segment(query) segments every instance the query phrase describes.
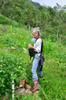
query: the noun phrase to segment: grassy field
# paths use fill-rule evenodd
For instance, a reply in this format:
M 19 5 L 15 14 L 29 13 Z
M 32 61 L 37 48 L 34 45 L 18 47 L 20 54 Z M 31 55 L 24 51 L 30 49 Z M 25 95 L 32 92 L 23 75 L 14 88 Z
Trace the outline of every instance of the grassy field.
M 31 30 L 29 30 L 25 27 L 18 27 L 10 25 L 0 25 L 0 59 L 2 62 L 0 60 L 0 69 L 4 71 L 4 78 L 0 70 L 1 79 L 0 77 L 0 84 L 4 84 L 1 80 L 4 80 L 4 82 L 6 77 L 7 79 L 6 73 L 11 73 L 13 70 L 15 74 L 14 76 L 14 79 L 19 82 L 20 79 L 27 79 L 30 85 L 31 83 L 32 85 L 31 68 L 31 63 L 30 58 L 27 51 L 28 44 L 31 42 Z M 37 94 L 37 98 L 35 94 L 34 94 L 27 96 L 21 96 L 17 98 L 20 100 L 51 100 L 66 100 L 66 47 L 60 43 L 58 42 L 53 42 L 49 39 L 45 39 L 47 38 L 43 39 L 44 43 L 44 50 L 45 62 L 43 70 L 43 78 L 39 79 L 40 86 L 40 90 L 38 96 Z M 0 92 L 2 86 L 0 85 Z M 5 59 L 1 59 L 1 58 L 5 57 L 3 58 Z M 8 62 L 7 64 L 4 63 Z M 8 86 L 5 87 L 9 88 Z M 3 65 L 5 64 L 5 66 Z M 20 74 L 19 72 L 20 70 Z M 15 66 L 12 66 L 13 65 Z M 7 70 L 9 71 L 6 71 Z M 3 92 L 3 89 L 2 90 Z

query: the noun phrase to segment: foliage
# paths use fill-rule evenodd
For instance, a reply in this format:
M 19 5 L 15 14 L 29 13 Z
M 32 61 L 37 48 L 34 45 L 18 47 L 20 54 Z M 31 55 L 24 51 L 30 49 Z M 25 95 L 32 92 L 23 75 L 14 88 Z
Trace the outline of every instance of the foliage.
M 20 80 L 22 80 L 22 79 L 26 79 L 27 77 L 26 77 L 26 68 L 28 66 L 28 63 L 27 62 L 29 61 L 29 59 L 27 61 L 25 61 L 25 58 L 27 59 L 27 58 L 29 58 L 27 51 L 25 51 L 26 50 L 27 42 L 26 42 L 27 40 L 26 40 L 26 37 L 24 38 L 23 34 L 27 34 L 27 32 L 24 29 L 22 29 L 22 32 L 20 31 L 21 32 L 20 35 L 17 33 L 18 32 L 18 30 L 17 31 L 15 30 L 16 28 L 14 27 L 14 30 L 12 28 L 11 26 L 9 26 L 10 29 L 10 31 L 6 31 L 4 32 L 0 35 L 0 95 L 5 95 L 6 93 L 10 93 L 11 92 L 11 85 L 13 84 L 11 82 L 12 82 L 12 80 L 15 80 L 15 86 L 17 84 L 18 86 Z M 16 31 L 16 33 L 13 34 L 13 31 Z M 4 26 L 4 27 L 6 27 L 7 30 L 8 26 Z M 3 25 L 1 26 L 0 27 L 3 28 Z M 25 32 L 22 34 L 22 32 Z M 20 42 L 20 39 L 21 39 L 21 42 Z M 24 39 L 25 39 L 25 42 L 24 42 Z M 23 48 L 25 48 L 25 50 Z M 9 32 L 7 33 L 7 32 Z M 28 39 L 28 37 L 27 38 Z M 20 29 L 19 30 L 20 30 Z M 5 33 L 5 34 L 4 33 Z M 22 41 L 23 41 L 23 42 Z
M 35 3 L 34 3 L 30 0 L 18 0 L 20 1 L 12 0 L 1 0 L 0 9 L 0 13 L 6 16 L 11 19 L 16 21 L 20 24 L 25 25 L 30 28 L 30 27 L 39 26 L 40 26 L 41 29 L 47 33 L 48 37 L 50 36 L 52 40 L 52 38 L 55 40 L 58 40 L 59 37 L 61 40 L 61 35 L 65 37 L 66 31 L 66 27 L 65 29 L 66 25 L 66 13 L 65 9 L 58 4 L 53 8 L 44 6 L 39 5 L 41 4 Z M 3 22 L 3 23 L 7 23 L 8 22 L 9 24 L 9 21 L 5 22 Z M 1 23 L 2 19 L 0 22 L 1 24 L 2 22 Z M 54 39 L 55 38 L 56 36 L 56 39 Z
M 31 63 L 30 59 L 28 55 L 27 48 L 28 43 L 32 42 L 31 41 L 31 36 L 30 31 L 25 28 L 21 27 L 23 28 L 16 27 L 6 26 L 0 25 L 1 28 L 5 27 L 9 30 L 2 33 L 1 32 L 0 39 L 0 95 L 4 95 L 8 94 L 8 96 L 11 92 L 12 79 L 16 80 L 15 81 L 15 86 L 18 85 L 20 80 L 24 79 L 28 80 L 29 84 L 33 85 L 32 84 L 31 67 L 32 64 Z M 49 97 L 49 100 L 53 99 L 53 100 L 57 99 L 61 100 L 63 99 L 65 100 L 65 80 L 64 80 L 66 73 L 66 57 L 65 52 L 66 54 L 66 49 L 59 41 L 55 42 L 51 42 L 53 41 L 49 39 L 51 38 L 46 39 L 45 37 L 44 42 L 44 49 L 45 63 L 43 71 L 44 77 L 41 79 L 39 79 L 40 84 L 43 89 L 43 92 L 44 90 L 48 99 Z M 45 98 L 43 94 L 42 90 L 40 90 L 39 95 L 38 95 L 41 100 Z M 20 99 L 21 98 L 27 100 L 27 97 L 27 96 L 17 96 L 16 98 Z M 34 99 L 34 96 L 32 95 L 30 96 L 28 96 L 28 98 L 30 100 L 30 98 Z M 26 37 L 25 35 L 26 33 Z M 58 81 L 59 79 L 59 83 Z M 61 84 L 62 82 L 62 86 Z
M 53 8 L 44 6 L 40 6 L 39 4 L 31 2 L 31 0 L 18 0 L 16 3 L 16 0 L 1 0 L 0 3 L 0 44 L 0 96 L 9 95 L 11 94 L 11 90 L 12 80 L 16 81 L 15 82 L 15 86 L 17 86 L 19 84 L 20 80 L 24 79 L 28 80 L 29 84 L 33 85 L 32 84 L 31 68 L 32 64 L 30 58 L 29 58 L 27 49 L 28 45 L 31 41 L 31 28 L 35 26 L 40 26 L 42 32 L 42 36 L 44 43 L 44 48 L 45 64 L 43 69 L 43 73 L 44 75 L 42 79 L 39 79 L 40 84 L 43 90 L 46 94 L 46 97 L 50 99 L 48 100 L 65 100 L 66 98 L 66 89 L 65 91 L 66 85 L 65 86 L 66 80 L 65 81 L 66 74 L 66 46 L 66 15 L 65 8 L 61 7 L 60 11 L 59 8 L 61 6 L 58 6 Z M 32 97 L 32 100 L 34 99 L 34 96 L 32 95 L 28 96 L 17 96 L 16 98 L 18 99 L 27 100 L 27 98 L 30 100 L 31 100 Z M 41 90 L 41 88 L 38 97 L 39 99 L 37 100 L 42 100 L 46 99 Z M 9 99 L 11 99 L 10 97 Z

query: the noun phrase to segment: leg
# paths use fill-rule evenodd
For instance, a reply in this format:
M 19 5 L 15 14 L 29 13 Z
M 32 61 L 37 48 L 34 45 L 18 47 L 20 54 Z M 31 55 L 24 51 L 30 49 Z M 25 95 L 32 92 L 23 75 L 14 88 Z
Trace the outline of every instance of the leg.
M 32 68 L 32 75 L 33 81 L 38 80 L 37 71 L 38 66 L 39 62 L 39 58 L 34 58 Z
M 35 92 L 39 90 L 38 78 L 37 73 L 37 68 L 39 63 L 39 59 L 35 58 L 34 58 L 33 62 L 32 71 L 32 75 L 34 83 L 34 86 L 32 92 Z

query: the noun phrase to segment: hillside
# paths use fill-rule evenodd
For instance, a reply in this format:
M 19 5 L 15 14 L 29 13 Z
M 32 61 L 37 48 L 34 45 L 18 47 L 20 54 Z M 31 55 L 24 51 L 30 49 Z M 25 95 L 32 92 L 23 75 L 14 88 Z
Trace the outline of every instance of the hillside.
M 27 80 L 29 85 L 33 86 L 31 70 L 32 66 L 32 58 L 31 61 L 28 52 L 28 44 L 33 42 L 31 41 L 32 37 L 31 33 L 32 27 L 40 26 L 42 38 L 44 42 L 44 51 L 45 63 L 43 69 L 43 77 L 41 78 L 39 78 L 40 87 L 40 91 L 36 94 L 24 95 L 19 95 L 15 93 L 15 100 L 57 100 L 66 100 L 66 13 L 64 9 L 58 10 L 58 6 L 56 4 L 56 7 L 52 8 L 51 7 L 41 6 L 37 3 L 34 3 L 30 0 L 18 0 L 16 3 L 16 0 L 0 0 L 0 100 L 4 100 L 3 99 L 7 100 L 12 100 L 12 82 L 14 79 L 15 87 L 15 88 L 18 86 L 21 80 Z
M 27 49 L 28 43 L 32 42 L 31 41 L 31 30 L 29 30 L 26 28 L 21 28 L 13 26 L 13 27 L 9 25 L 0 25 L 0 93 L 2 95 L 9 93 L 7 92 L 11 93 L 11 79 L 14 79 L 16 83 L 14 84 L 20 83 L 18 82 L 22 79 L 24 79 L 28 80 L 29 84 L 32 84 L 31 69 L 30 58 L 28 54 Z M 43 98 L 50 100 L 57 100 L 55 99 L 61 100 L 65 100 L 66 98 L 65 92 L 66 84 L 65 86 L 66 79 L 65 81 L 66 73 L 66 47 L 65 47 L 61 44 L 58 42 L 53 42 L 49 39 L 45 39 L 44 37 L 44 50 L 45 60 L 45 64 L 43 69 L 43 73 L 44 75 L 42 79 L 38 79 L 40 80 L 40 85 L 45 93 L 45 98 L 41 88 L 40 90 L 38 98 L 41 100 L 45 100 Z M 21 96 L 17 98 L 22 98 L 18 100 L 28 100 L 26 99 L 30 100 L 31 97 L 32 99 L 33 100 L 34 100 L 34 96 L 32 95 L 33 96 L 28 95 L 30 96 Z M 3 29 L 4 28 L 8 29 L 2 32 L 1 29 Z M 7 78 L 7 82 L 6 80 Z M 11 76 L 12 75 L 14 76 Z M 6 91 L 3 91 L 4 90 Z
M 46 34 L 47 32 L 47 37 L 51 37 L 51 40 L 52 38 L 55 42 L 58 38 L 61 38 L 61 36 L 65 37 L 66 31 L 66 27 L 65 29 L 66 25 L 66 13 L 64 9 L 62 9 L 64 8 L 59 6 L 59 4 L 54 7 L 54 8 L 43 6 L 41 6 L 37 3 L 33 3 L 32 0 L 20 0 L 16 2 L 16 0 L 1 0 L 0 3 L 0 13 L 5 16 L 12 20 L 14 20 L 20 24 L 21 25 L 26 25 L 28 28 L 38 26 L 42 29 L 41 30 L 45 32 Z M 61 8 L 61 10 L 57 10 L 59 9 Z M 64 7 L 65 8 L 65 5 Z
M 18 23 L 16 21 L 12 20 L 7 17 L 2 15 L 1 13 L 0 16 L 0 24 L 2 24 L 7 25 L 5 24 L 10 25 L 18 26 Z

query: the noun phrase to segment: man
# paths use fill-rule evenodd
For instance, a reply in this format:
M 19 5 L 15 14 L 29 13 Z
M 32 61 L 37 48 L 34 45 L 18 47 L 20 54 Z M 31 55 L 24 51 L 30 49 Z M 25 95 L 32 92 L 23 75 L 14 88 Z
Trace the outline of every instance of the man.
M 32 33 L 32 35 L 33 39 L 32 39 L 34 42 L 34 46 L 30 44 L 29 43 L 28 48 L 30 48 L 34 49 L 35 53 L 32 66 L 32 76 L 34 84 L 34 86 L 32 92 L 34 92 L 38 90 L 39 90 L 39 85 L 37 73 L 37 70 L 39 66 L 40 59 L 42 52 L 42 48 L 43 50 L 42 45 L 42 39 L 41 39 L 39 27 L 35 28 L 33 28 Z M 39 71 L 40 75 L 42 72 L 42 67 Z

